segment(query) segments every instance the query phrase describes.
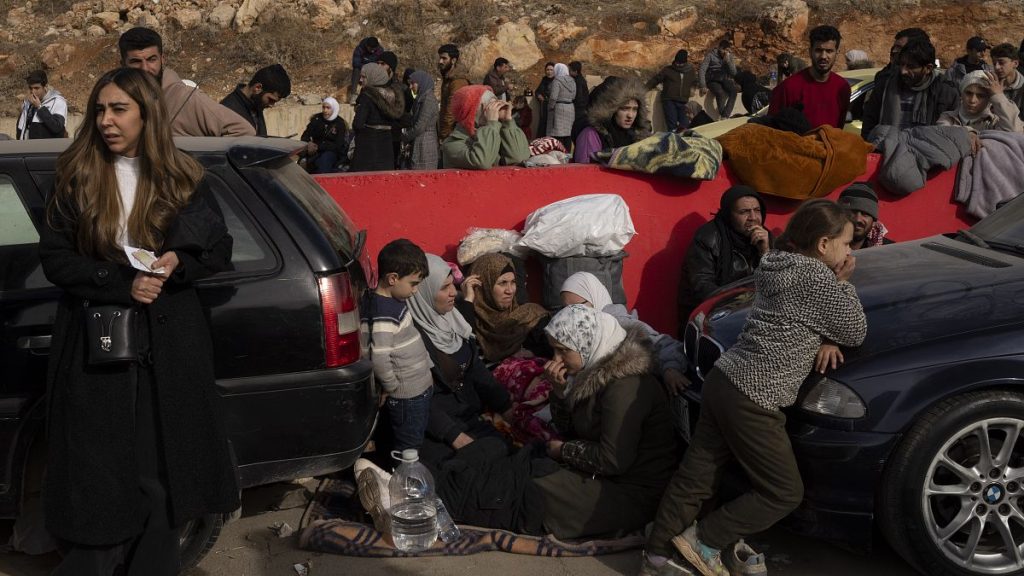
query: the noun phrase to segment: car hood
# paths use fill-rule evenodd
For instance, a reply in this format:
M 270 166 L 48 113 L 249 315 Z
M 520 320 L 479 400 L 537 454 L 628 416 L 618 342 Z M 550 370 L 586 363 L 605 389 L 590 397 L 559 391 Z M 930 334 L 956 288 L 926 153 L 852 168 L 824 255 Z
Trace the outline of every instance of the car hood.
M 933 340 L 1024 321 L 1024 257 L 980 248 L 941 236 L 856 251 L 857 262 L 852 281 L 864 307 L 868 322 L 868 334 L 863 345 L 847 354 L 847 363 L 876 354 Z M 705 326 L 706 332 L 726 349 L 736 341 L 753 301 L 751 283 L 746 288 L 730 290 L 708 310 Z

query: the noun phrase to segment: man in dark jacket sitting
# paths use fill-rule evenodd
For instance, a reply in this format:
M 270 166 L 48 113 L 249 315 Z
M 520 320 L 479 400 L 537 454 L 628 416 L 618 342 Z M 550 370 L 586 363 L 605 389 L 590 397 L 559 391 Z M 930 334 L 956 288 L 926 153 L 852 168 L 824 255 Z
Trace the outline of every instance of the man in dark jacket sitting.
M 959 103 L 959 89 L 948 80 L 935 68 L 935 49 L 931 42 L 919 37 L 910 40 L 901 50 L 898 57 L 898 73 L 890 75 L 884 85 L 876 86 L 865 105 L 863 117 L 862 135 L 866 140 L 876 125 L 898 126 L 901 130 L 912 127 L 934 125 L 943 111 L 957 110 Z
M 712 220 L 698 229 L 688 250 L 683 267 L 678 299 L 680 327 L 679 334 L 683 333 L 691 311 L 720 287 L 752 275 L 761 258 L 771 247 L 771 235 L 764 226 L 765 204 L 759 193 L 749 186 L 735 184 L 722 195 L 719 209 Z
M 663 68 L 645 84 L 648 90 L 656 88 L 660 83 L 663 87 L 662 95 L 662 103 L 666 124 L 666 130 L 670 132 L 680 131 L 688 127 L 689 123 L 684 111 L 685 104 L 690 100 L 692 91 L 697 79 L 696 69 L 688 61 L 688 50 L 678 50 L 672 64 Z

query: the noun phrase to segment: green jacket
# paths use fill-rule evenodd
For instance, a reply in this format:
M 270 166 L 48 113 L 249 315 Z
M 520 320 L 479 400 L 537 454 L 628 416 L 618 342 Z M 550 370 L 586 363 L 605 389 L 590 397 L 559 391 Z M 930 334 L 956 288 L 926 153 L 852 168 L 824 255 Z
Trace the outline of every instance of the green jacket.
M 523 131 L 512 121 L 505 122 L 493 121 L 477 128 L 475 136 L 470 136 L 462 126 L 458 126 L 442 143 L 443 167 L 450 168 L 486 170 L 498 165 L 515 165 L 523 162 L 530 157 L 529 144 Z
M 654 518 L 661 496 L 677 466 L 675 436 L 669 404 L 662 386 L 652 374 L 654 366 L 651 342 L 642 330 L 632 329 L 617 350 L 594 366 L 578 374 L 566 398 L 550 397 L 553 420 L 566 439 L 562 449 L 563 467 L 557 472 L 532 480 L 541 488 L 545 502 L 544 527 L 559 538 L 623 534 L 642 528 Z

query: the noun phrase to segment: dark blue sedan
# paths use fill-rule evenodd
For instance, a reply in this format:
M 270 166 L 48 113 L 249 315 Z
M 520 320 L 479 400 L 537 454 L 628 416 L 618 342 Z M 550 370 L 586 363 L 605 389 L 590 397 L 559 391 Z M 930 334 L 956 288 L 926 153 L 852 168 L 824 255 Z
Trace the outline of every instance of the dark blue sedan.
M 868 335 L 862 347 L 845 351 L 845 365 L 824 375 L 813 374 L 806 380 L 796 405 L 788 411 L 788 426 L 806 488 L 805 502 L 786 522 L 797 531 L 867 550 L 876 524 L 892 546 L 924 575 L 1024 574 L 1024 391 L 1024 199 L 1016 199 L 967 231 L 858 251 L 854 282 L 868 318 Z M 695 385 L 686 393 L 691 404 L 699 404 L 701 383 L 722 351 L 736 342 L 753 300 L 752 284 L 742 283 L 724 289 L 693 312 L 684 339 Z

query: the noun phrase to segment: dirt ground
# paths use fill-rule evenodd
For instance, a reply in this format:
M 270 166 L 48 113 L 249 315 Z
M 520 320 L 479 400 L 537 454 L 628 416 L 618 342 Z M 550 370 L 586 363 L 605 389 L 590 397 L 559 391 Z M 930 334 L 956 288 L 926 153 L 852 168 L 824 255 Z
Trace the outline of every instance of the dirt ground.
M 503 574 L 521 574 L 533 576 L 596 576 L 637 574 L 640 556 L 638 551 L 592 558 L 545 558 L 498 553 L 485 553 L 461 557 L 393 559 L 374 559 L 354 558 L 300 550 L 297 545 L 297 535 L 279 539 L 269 527 L 275 523 L 286 522 L 294 528 L 299 525 L 304 509 L 300 507 L 274 511 L 269 509 L 300 487 L 295 484 L 276 484 L 248 490 L 243 494 L 243 516 L 226 527 L 214 548 L 195 570 L 188 572 L 186 576 L 296 576 L 295 564 L 309 563 L 309 576 L 320 576 L 342 574 L 408 576 Z M 911 576 L 915 573 L 890 550 L 884 548 L 869 557 L 854 555 L 825 543 L 805 539 L 776 528 L 751 540 L 752 546 L 765 553 L 772 576 L 861 576 L 874 573 L 889 576 Z M 56 555 L 35 558 L 15 553 L 0 554 L 0 576 L 46 576 L 58 562 Z M 11 522 L 1 522 L 0 538 L 7 539 Z

